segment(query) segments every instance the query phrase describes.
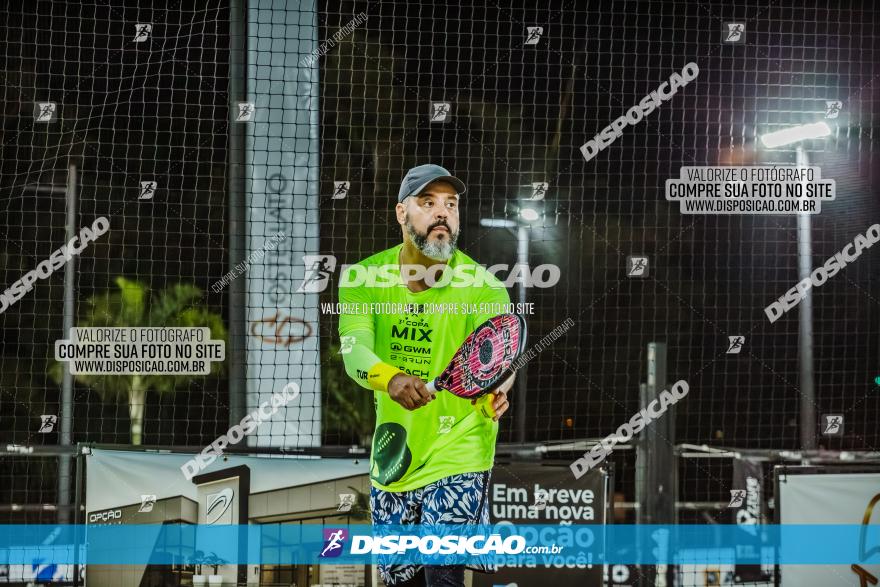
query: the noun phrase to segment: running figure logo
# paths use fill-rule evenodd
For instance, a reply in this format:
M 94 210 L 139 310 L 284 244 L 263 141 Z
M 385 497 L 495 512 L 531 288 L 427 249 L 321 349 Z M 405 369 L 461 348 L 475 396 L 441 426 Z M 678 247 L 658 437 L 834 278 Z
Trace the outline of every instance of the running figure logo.
M 538 201 L 543 200 L 550 185 L 546 182 L 532 182 L 532 188 L 533 192 L 529 200 Z
M 742 350 L 745 339 L 745 336 L 729 336 L 729 346 L 726 352 L 728 354 L 739 354 Z
M 146 41 L 149 37 L 152 31 L 152 24 L 136 24 L 136 34 L 132 42 L 140 43 Z
M 334 558 L 340 556 L 344 550 L 343 545 L 348 536 L 348 531 L 344 529 L 323 529 L 324 541 L 324 547 L 319 556 L 321 558 Z
M 57 104 L 54 102 L 46 102 L 44 103 L 37 103 L 35 118 L 35 122 L 50 122 L 54 119 L 57 108 Z
M 236 122 L 247 122 L 252 120 L 255 112 L 255 107 L 254 103 L 248 102 L 238 102 L 238 112 L 236 118 Z
M 548 493 L 545 489 L 540 489 L 534 492 L 534 497 L 535 501 L 530 507 L 531 510 L 537 511 L 545 509 L 549 498 Z
M 746 490 L 732 489 L 730 492 L 730 501 L 727 507 L 730 508 L 741 507 L 746 497 Z
M 626 258 L 627 264 L 627 277 L 648 277 L 648 257 L 644 256 L 629 256 Z
M 140 193 L 137 200 L 149 200 L 153 198 L 156 190 L 158 186 L 157 182 L 153 181 L 141 181 L 140 184 Z
M 843 436 L 843 429 L 844 419 L 842 414 L 826 414 L 822 416 L 824 424 L 822 434 L 825 436 Z
M 342 512 L 350 512 L 354 504 L 355 500 L 355 495 L 348 493 L 346 494 L 339 494 L 339 503 L 337 511 Z
M 725 32 L 724 42 L 732 44 L 737 43 L 744 43 L 744 23 L 725 23 L 725 27 L 724 34 Z
M 141 497 L 142 501 L 141 505 L 138 510 L 139 513 L 147 513 L 152 512 L 157 498 L 156 494 L 142 494 Z
M 826 106 L 825 117 L 827 119 L 834 119 L 838 118 L 843 106 L 842 102 L 838 100 L 825 101 Z
M 303 261 L 305 268 L 304 280 L 297 290 L 297 293 L 316 293 L 323 292 L 329 284 L 330 279 L 336 266 L 336 257 L 331 255 L 303 255 Z
M 430 121 L 444 123 L 448 121 L 451 113 L 451 104 L 447 102 L 431 102 L 431 116 Z
M 540 40 L 543 33 L 543 27 L 527 27 L 527 37 L 524 44 L 527 45 L 536 45 Z
M 49 433 L 53 432 L 55 427 L 57 423 L 57 415 L 41 415 L 41 424 L 38 433 Z
M 350 188 L 350 182 L 346 181 L 334 181 L 334 192 L 330 199 L 345 199 Z

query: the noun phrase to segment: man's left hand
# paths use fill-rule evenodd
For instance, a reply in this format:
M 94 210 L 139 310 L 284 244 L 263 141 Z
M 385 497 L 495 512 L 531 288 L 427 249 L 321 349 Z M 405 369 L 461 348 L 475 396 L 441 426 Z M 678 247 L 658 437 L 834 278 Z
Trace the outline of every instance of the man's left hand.
M 516 378 L 516 374 L 514 373 L 495 390 L 491 393 L 494 397 L 492 404 L 495 414 L 492 420 L 497 422 L 500 418 L 509 408 L 509 402 L 507 396 L 510 389 L 511 389 Z M 471 400 L 471 403 L 475 405 L 477 400 Z

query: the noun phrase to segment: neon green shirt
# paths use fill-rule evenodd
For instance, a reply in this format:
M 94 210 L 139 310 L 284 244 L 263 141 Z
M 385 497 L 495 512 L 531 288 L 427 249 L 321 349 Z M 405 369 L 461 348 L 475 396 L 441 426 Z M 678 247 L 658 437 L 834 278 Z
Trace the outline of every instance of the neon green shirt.
M 445 270 L 465 276 L 444 285 L 445 277 L 424 292 L 413 293 L 401 281 L 399 275 L 399 256 L 402 244 L 365 259 L 343 272 L 339 298 L 344 307 L 339 320 L 342 353 L 347 374 L 363 387 L 374 390 L 377 419 L 371 454 L 371 482 L 378 489 L 399 492 L 415 489 L 450 475 L 489 470 L 493 466 L 498 424 L 478 413 L 469 401 L 443 391 L 430 404 L 409 412 L 387 394 L 387 381 L 394 372 L 402 371 L 429 381 L 440 375 L 464 340 L 479 324 L 503 312 L 499 307 L 511 302 L 502 283 L 462 251 L 456 251 Z M 355 278 L 371 271 L 376 276 L 381 265 L 386 278 L 382 284 L 357 282 Z M 414 305 L 410 312 L 382 313 L 408 304 Z M 364 304 L 386 304 L 371 312 Z

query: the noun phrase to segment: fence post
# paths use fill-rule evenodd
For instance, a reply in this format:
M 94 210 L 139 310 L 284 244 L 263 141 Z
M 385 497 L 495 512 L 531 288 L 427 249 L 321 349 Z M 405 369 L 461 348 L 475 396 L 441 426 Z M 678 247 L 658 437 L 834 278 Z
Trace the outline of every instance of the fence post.
M 639 525 L 676 524 L 677 466 L 675 456 L 675 418 L 673 406 L 669 406 L 668 411 L 645 427 L 639 436 L 636 449 L 636 500 L 639 505 L 636 518 Z M 640 385 L 639 409 L 646 409 L 667 386 L 667 348 L 665 343 L 648 343 L 647 367 L 648 371 L 647 383 Z M 640 585 L 655 585 L 657 572 L 656 566 L 642 565 Z

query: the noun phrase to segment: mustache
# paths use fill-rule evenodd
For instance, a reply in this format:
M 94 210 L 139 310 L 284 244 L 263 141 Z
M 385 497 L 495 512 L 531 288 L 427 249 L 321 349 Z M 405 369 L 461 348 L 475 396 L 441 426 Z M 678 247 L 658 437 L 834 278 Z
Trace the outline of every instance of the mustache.
M 452 231 L 448 224 L 445 220 L 441 220 L 431 225 L 427 228 L 427 233 L 430 233 L 433 229 L 438 227 L 441 226 L 445 227 L 451 234 L 453 232 Z

